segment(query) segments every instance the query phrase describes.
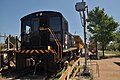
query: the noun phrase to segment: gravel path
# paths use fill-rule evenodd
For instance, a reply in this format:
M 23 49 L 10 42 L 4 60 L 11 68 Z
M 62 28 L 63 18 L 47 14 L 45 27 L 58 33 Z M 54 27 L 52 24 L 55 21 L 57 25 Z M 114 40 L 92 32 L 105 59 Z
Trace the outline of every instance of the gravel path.
M 93 80 L 120 80 L 120 57 L 115 58 L 117 57 L 112 57 L 110 58 L 98 60 L 92 60 L 98 63 L 99 67 L 99 70 L 100 76 L 99 78 L 97 73 L 96 72 L 96 68 L 94 64 L 93 69 L 94 69 L 93 74 Z

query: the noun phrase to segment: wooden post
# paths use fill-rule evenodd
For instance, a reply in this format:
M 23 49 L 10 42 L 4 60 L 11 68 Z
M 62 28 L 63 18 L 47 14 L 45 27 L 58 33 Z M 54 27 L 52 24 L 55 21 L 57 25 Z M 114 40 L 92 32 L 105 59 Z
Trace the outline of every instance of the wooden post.
M 9 50 L 9 35 L 7 38 L 7 50 Z
M 16 50 L 18 50 L 18 39 L 16 35 Z
M 0 54 L 0 70 L 3 66 L 3 56 L 4 55 Z

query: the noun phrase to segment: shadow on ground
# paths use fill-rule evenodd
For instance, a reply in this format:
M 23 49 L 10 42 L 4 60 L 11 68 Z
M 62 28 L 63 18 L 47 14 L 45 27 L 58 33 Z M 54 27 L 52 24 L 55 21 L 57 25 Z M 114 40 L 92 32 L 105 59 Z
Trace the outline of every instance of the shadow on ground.
M 116 65 L 120 66 L 120 62 L 114 62 Z

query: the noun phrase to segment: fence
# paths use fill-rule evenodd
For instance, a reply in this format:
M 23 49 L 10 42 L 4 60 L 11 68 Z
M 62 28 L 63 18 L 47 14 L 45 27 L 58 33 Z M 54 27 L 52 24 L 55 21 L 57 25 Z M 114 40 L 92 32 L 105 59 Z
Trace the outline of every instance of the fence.
M 68 67 L 64 73 L 63 73 L 59 79 L 60 80 L 69 80 L 69 79 L 73 80 L 75 77 L 75 76 L 80 69 L 80 58 L 76 60 L 72 66 L 68 66 Z

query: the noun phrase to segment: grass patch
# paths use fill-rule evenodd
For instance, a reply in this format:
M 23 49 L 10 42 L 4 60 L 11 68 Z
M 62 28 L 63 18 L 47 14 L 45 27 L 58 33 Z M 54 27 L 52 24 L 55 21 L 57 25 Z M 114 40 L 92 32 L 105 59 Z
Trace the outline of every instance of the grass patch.
M 108 54 L 112 54 L 116 56 L 120 56 L 120 51 L 111 51 L 105 50 L 105 52 L 103 53 Z M 102 56 L 103 55 L 102 50 L 99 50 L 98 52 L 99 56 Z
M 106 54 L 113 54 L 120 55 L 120 51 L 105 51 Z

